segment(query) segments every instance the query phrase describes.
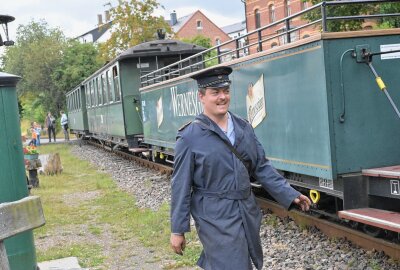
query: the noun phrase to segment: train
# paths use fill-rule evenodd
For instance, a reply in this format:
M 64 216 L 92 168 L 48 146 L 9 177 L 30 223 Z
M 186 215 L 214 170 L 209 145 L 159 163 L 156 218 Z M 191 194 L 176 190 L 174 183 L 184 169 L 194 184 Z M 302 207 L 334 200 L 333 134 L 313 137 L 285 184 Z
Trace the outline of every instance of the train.
M 209 67 L 213 61 L 232 68 L 231 81 L 231 102 L 230 111 L 248 120 L 252 125 L 272 164 L 294 187 L 311 198 L 315 213 L 338 219 L 354 227 L 359 227 L 372 236 L 378 236 L 384 233 L 400 238 L 400 115 L 396 104 L 400 104 L 400 28 L 328 32 L 326 25 L 334 19 L 323 12 L 320 20 L 300 26 L 290 27 L 290 22 L 295 18 L 330 5 L 343 5 L 354 3 L 350 1 L 322 3 L 263 27 L 239 38 L 257 35 L 258 41 L 239 48 L 237 40 L 228 41 L 209 49 L 175 40 L 157 40 L 138 45 L 124 52 L 66 94 L 70 128 L 79 138 L 98 140 L 104 145 L 114 149 L 118 147 L 144 158 L 167 164 L 173 164 L 176 131 L 203 111 L 197 93 L 197 84 L 190 76 Z M 310 27 L 317 30 L 314 35 L 290 40 L 293 32 Z M 265 37 L 261 33 L 280 24 L 289 26 L 276 34 Z M 284 40 L 283 45 L 266 48 L 262 46 L 274 39 Z M 368 14 L 356 17 L 371 20 L 377 19 L 377 15 Z M 400 14 L 382 14 L 381 16 L 399 16 Z M 371 1 L 383 3 L 391 1 Z M 360 4 L 369 1 L 356 1 Z

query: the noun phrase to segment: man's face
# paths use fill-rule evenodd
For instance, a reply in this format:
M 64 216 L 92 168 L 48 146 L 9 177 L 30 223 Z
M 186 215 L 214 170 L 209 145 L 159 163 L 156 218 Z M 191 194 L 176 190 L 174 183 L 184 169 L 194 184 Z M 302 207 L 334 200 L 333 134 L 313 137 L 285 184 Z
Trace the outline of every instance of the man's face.
M 209 116 L 213 116 L 217 117 L 224 116 L 228 112 L 230 101 L 230 91 L 229 86 L 224 88 L 206 88 L 204 95 L 199 91 L 199 96 L 204 108 L 204 113 Z

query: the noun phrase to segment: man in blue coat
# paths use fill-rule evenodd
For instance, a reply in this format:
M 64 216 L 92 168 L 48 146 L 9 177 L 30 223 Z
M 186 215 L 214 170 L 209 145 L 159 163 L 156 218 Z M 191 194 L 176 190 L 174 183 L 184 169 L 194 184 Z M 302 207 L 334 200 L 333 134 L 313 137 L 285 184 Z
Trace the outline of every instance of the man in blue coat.
M 182 254 L 186 244 L 184 233 L 190 231 L 190 214 L 192 215 L 203 249 L 197 265 L 207 270 L 251 270 L 253 264 L 257 269 L 261 269 L 263 264 L 263 254 L 259 235 L 262 216 L 260 209 L 251 190 L 250 179 L 250 174 L 282 205 L 287 209 L 293 204 L 299 205 L 303 211 L 308 210 L 311 202 L 308 198 L 292 188 L 282 176 L 273 168 L 256 136 L 252 127 L 248 122 L 228 111 L 230 102 L 230 84 L 229 75 L 233 70 L 229 67 L 218 67 L 201 72 L 193 76 L 197 81 L 199 89 L 199 97 L 203 105 L 204 111 L 192 122 L 179 130 L 175 150 L 174 171 L 172 179 L 171 224 L 171 246 L 176 253 Z M 231 144 L 237 153 L 233 153 L 227 144 Z

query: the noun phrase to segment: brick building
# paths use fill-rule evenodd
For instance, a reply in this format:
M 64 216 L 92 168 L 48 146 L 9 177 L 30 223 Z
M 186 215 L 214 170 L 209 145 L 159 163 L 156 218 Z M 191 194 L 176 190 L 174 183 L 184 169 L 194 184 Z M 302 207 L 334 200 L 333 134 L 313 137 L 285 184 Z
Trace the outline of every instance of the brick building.
M 177 38 L 192 38 L 198 35 L 202 35 L 206 37 L 210 38 L 212 47 L 225 42 L 231 40 L 231 37 L 215 24 L 206 16 L 199 10 L 191 14 L 178 18 L 176 13 L 174 10 L 170 15 L 170 19 L 169 23 L 171 26 L 174 33 Z M 224 54 L 235 49 L 235 43 L 233 42 L 220 47 L 220 53 Z M 219 59 L 224 62 L 230 60 L 233 54 L 225 54 Z
M 177 37 L 182 38 L 192 38 L 198 35 L 202 35 L 210 38 L 213 46 L 220 44 L 231 39 L 223 30 L 216 25 L 206 16 L 199 10 L 193 13 L 178 19 L 175 12 L 171 13 L 171 17 L 170 24 Z
M 311 6 L 311 4 L 307 2 L 303 2 L 302 0 L 246 0 L 245 5 L 245 10 L 247 25 L 247 31 L 250 32 L 260 27 L 273 23 L 286 17 L 299 12 Z M 311 27 L 292 32 L 290 38 L 292 42 L 296 40 L 309 37 L 314 33 L 319 32 L 319 28 Z M 261 32 L 263 39 L 274 36 L 286 30 L 286 23 L 282 23 Z M 263 43 L 263 49 L 267 49 L 287 43 L 287 39 L 285 35 L 280 37 L 277 37 Z M 306 23 L 307 22 L 298 17 L 291 20 L 290 25 L 291 29 Z M 257 42 L 257 34 L 249 36 L 249 44 Z M 255 52 L 257 48 L 254 45 L 250 50 L 251 52 Z

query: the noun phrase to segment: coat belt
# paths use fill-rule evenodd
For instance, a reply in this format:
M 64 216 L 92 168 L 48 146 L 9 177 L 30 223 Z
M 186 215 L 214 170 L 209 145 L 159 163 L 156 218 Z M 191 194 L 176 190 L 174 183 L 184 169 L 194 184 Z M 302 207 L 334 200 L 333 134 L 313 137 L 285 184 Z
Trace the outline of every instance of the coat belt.
M 224 199 L 235 200 L 242 200 L 246 199 L 250 196 L 251 192 L 251 187 L 249 187 L 239 190 L 231 190 L 211 191 L 209 190 L 196 187 L 193 187 L 193 190 L 194 194 L 202 195 L 203 196 L 207 197 Z

